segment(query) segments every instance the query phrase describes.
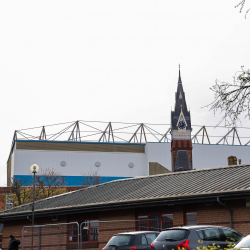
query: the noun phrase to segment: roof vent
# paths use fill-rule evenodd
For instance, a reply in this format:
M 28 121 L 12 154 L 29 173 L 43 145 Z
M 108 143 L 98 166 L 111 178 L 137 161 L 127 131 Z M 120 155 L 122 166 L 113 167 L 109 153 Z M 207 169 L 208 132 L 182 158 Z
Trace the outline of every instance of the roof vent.
M 66 161 L 61 161 L 60 165 L 62 166 L 66 166 Z
M 101 164 L 98 160 L 96 163 L 95 161 L 95 166 L 98 167 L 102 166 L 101 165 Z
M 134 166 L 134 163 L 132 162 L 131 162 L 127 165 L 131 168 L 135 167 Z

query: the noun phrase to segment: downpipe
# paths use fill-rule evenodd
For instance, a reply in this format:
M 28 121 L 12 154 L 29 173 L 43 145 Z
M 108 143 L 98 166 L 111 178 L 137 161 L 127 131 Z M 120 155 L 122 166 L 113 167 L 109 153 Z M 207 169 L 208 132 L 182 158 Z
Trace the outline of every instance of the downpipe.
M 230 214 L 230 228 L 233 229 L 233 223 L 232 216 L 233 212 L 230 208 L 220 201 L 219 197 L 217 197 L 217 202 L 222 205 L 227 209 L 229 210 Z
M 31 221 L 32 223 L 32 219 L 30 219 L 30 215 L 27 215 L 27 220 Z M 34 224 L 39 225 L 41 224 L 39 224 L 34 221 Z

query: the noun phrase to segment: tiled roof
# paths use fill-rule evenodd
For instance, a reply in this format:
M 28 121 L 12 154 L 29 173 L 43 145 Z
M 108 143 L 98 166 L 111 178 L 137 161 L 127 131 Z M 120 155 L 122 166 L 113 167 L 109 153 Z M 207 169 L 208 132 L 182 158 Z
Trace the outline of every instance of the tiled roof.
M 50 211 L 78 208 L 85 207 L 83 208 L 101 207 L 108 205 L 120 204 L 121 205 L 136 202 L 144 202 L 160 200 L 168 201 L 175 199 L 187 199 L 195 197 L 204 197 L 229 194 L 250 193 L 250 165 L 237 165 L 235 166 L 223 167 L 211 169 L 196 170 L 172 173 L 143 177 L 134 178 L 114 181 L 90 187 L 38 201 L 35 204 L 35 212 Z M 31 212 L 31 207 L 29 203 L 0 213 L 0 218 L 9 215 L 27 214 Z

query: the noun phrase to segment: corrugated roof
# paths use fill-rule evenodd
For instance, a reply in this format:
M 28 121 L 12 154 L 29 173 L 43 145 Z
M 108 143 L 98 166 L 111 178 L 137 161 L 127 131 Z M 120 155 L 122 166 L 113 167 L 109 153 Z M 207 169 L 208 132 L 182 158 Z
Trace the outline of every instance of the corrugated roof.
M 143 177 L 134 178 L 114 181 L 94 186 L 52 197 L 35 202 L 35 211 L 52 211 L 56 209 L 98 206 L 117 203 L 132 202 L 156 200 L 166 200 L 183 197 L 196 197 L 215 194 L 236 193 L 246 191 L 250 191 L 250 184 L 249 180 L 250 176 L 250 165 L 237 165 L 210 169 L 196 170 L 172 173 Z M 15 208 L 1 212 L 0 217 L 8 215 L 14 215 L 32 212 L 30 204 L 26 204 Z

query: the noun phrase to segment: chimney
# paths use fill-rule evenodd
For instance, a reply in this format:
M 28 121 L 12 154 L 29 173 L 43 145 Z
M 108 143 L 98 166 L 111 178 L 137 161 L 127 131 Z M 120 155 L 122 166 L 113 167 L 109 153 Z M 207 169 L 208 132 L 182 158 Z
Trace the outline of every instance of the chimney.
M 241 163 L 241 159 L 238 159 L 239 163 L 240 166 Z
M 235 156 L 230 156 L 226 159 L 228 159 L 228 166 L 233 165 L 237 165 L 237 157 Z

